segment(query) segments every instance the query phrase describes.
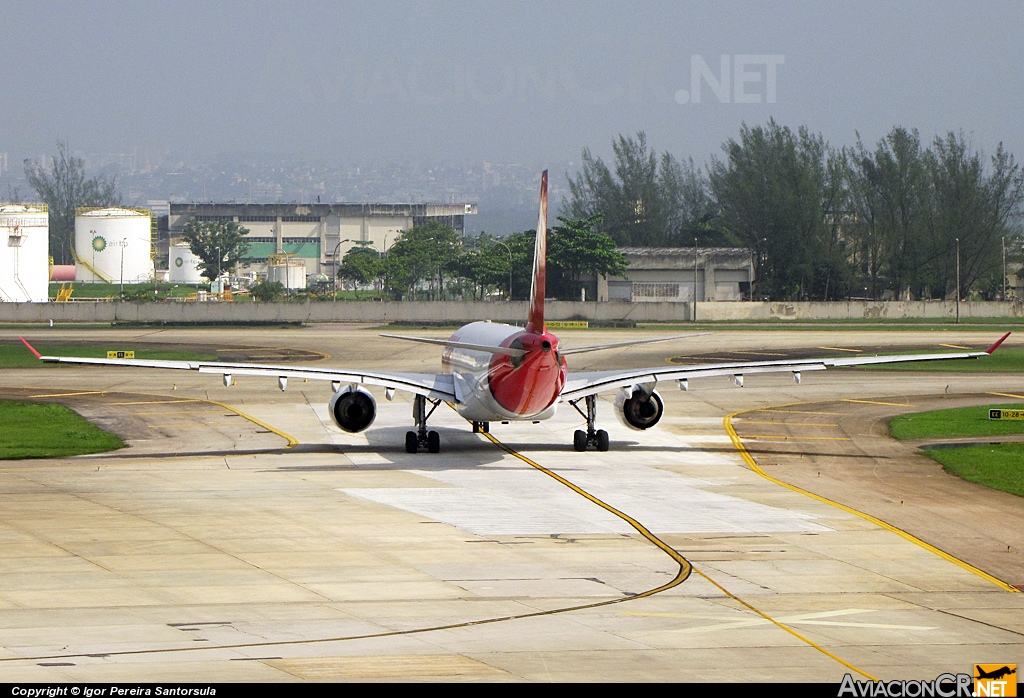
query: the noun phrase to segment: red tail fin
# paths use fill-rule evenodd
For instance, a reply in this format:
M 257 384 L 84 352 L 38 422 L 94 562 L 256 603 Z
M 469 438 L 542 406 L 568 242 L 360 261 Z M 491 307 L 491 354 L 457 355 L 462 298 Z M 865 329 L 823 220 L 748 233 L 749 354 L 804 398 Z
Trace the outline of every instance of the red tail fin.
M 548 173 L 546 169 L 542 174 L 540 196 L 540 210 L 535 242 L 535 251 L 529 315 L 526 331 L 541 333 L 545 331 L 544 312 L 544 304 L 546 289 L 546 250 L 548 187 Z

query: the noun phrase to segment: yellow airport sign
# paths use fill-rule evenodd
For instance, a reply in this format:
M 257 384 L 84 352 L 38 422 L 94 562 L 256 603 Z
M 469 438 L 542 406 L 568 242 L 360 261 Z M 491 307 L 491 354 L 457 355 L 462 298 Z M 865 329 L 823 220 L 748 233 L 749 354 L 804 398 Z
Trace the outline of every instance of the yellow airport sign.
M 562 329 L 586 329 L 590 326 L 588 321 L 548 321 L 544 324 L 549 328 Z
M 1024 420 L 1024 410 L 996 409 L 989 409 L 989 420 Z
M 135 351 L 107 351 L 107 359 L 135 359 Z

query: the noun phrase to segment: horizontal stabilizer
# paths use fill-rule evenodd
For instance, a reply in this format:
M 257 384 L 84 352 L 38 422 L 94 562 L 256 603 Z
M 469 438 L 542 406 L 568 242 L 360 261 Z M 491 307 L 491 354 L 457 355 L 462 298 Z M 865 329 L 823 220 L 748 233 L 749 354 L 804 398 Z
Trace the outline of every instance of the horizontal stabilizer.
M 527 353 L 526 350 L 506 347 L 499 347 L 447 340 L 414 337 L 389 334 L 380 334 L 380 336 L 390 338 L 463 349 L 470 351 L 477 351 L 495 354 L 501 354 L 512 357 L 522 357 Z
M 708 335 L 713 333 L 707 332 L 695 333 L 650 339 L 638 340 L 633 340 L 608 344 L 569 348 L 560 348 L 558 352 L 562 355 L 569 355 L 616 348 L 620 348 L 635 345 L 667 341 L 700 336 Z

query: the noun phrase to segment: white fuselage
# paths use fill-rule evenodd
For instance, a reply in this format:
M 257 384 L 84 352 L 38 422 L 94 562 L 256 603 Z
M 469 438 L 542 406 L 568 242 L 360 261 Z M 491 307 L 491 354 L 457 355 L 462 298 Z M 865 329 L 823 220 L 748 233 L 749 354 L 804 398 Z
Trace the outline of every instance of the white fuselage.
M 442 370 L 453 375 L 457 400 L 456 409 L 466 419 L 478 422 L 546 419 L 554 415 L 557 402 L 557 392 L 548 391 L 543 398 L 520 400 L 517 405 L 507 398 L 503 405 L 498 399 L 512 390 L 529 390 L 529 386 L 519 389 L 519 385 L 531 383 L 530 379 L 540 374 L 542 381 L 550 370 L 549 366 L 531 366 L 529 360 L 516 362 L 503 355 L 448 346 L 442 354 Z M 500 323 L 475 322 L 462 327 L 451 336 L 451 341 L 491 346 L 510 346 L 526 335 L 525 329 Z M 502 381 L 497 386 L 491 381 Z

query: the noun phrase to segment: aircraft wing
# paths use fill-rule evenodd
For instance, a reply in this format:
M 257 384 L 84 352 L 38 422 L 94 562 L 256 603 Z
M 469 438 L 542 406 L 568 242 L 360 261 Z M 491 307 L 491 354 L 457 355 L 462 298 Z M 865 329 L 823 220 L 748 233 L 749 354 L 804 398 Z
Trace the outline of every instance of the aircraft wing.
M 691 378 L 730 376 L 741 386 L 745 374 L 792 372 L 798 381 L 802 372 L 838 367 L 974 358 L 990 355 L 1011 333 L 1007 333 L 985 351 L 968 352 L 847 357 L 726 363 L 666 366 L 616 371 L 570 372 L 561 394 L 563 400 L 576 400 L 586 396 L 640 384 L 651 384 L 668 380 L 686 381 Z
M 331 381 L 332 383 L 369 385 L 401 390 L 430 398 L 454 401 L 456 397 L 453 377 L 448 374 L 406 373 L 323 367 L 312 367 L 242 363 L 168 360 L 122 359 L 49 356 L 40 355 L 34 348 L 22 339 L 38 358 L 45 362 L 188 370 L 225 376 L 225 383 L 230 383 L 230 377 L 242 375 L 278 377 L 282 389 L 288 379 L 301 379 Z

